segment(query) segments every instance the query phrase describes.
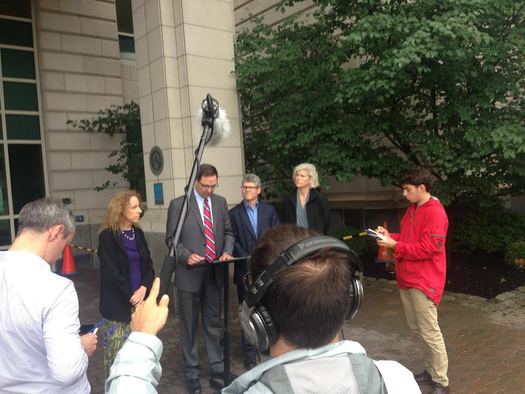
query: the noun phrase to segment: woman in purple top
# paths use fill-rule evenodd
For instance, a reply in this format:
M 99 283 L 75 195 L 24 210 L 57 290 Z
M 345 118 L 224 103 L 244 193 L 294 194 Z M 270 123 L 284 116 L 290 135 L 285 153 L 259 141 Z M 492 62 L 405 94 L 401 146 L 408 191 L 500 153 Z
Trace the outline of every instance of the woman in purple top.
M 110 201 L 99 236 L 98 254 L 100 261 L 100 313 L 106 321 L 102 327 L 103 331 L 104 363 L 107 377 L 115 356 L 124 343 L 130 331 L 129 326 L 133 307 L 143 301 L 150 289 L 154 278 L 153 264 L 143 231 L 137 225 L 142 211 L 140 207 L 141 201 L 140 196 L 136 191 L 130 190 L 117 193 Z

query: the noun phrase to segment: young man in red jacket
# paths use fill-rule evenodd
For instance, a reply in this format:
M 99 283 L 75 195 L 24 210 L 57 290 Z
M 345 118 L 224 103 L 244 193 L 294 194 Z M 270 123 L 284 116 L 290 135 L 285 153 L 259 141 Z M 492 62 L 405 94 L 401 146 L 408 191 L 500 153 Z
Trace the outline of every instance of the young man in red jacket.
M 409 328 L 423 341 L 427 353 L 424 372 L 415 376 L 418 383 L 433 383 L 434 387 L 433 394 L 449 393 L 449 383 L 447 375 L 448 363 L 446 348 L 438 322 L 437 309 L 443 294 L 446 276 L 446 259 L 445 244 L 448 225 L 448 219 L 443 205 L 434 197 L 430 193 L 433 177 L 427 169 L 417 168 L 401 178 L 400 183 L 403 189 L 403 196 L 411 203 L 402 218 L 400 234 L 390 233 L 381 226 L 376 231 L 384 235 L 383 239 L 378 240 L 378 244 L 394 249 L 396 278 Z

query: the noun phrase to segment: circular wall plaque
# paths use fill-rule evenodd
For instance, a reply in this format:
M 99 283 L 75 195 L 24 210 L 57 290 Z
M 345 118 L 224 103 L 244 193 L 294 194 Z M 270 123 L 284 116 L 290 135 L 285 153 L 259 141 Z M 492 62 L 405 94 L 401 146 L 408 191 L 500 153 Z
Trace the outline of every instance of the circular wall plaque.
M 151 150 L 149 156 L 149 160 L 150 168 L 153 174 L 157 176 L 160 175 L 163 169 L 164 162 L 163 157 L 162 151 L 161 150 L 158 146 L 154 146 Z

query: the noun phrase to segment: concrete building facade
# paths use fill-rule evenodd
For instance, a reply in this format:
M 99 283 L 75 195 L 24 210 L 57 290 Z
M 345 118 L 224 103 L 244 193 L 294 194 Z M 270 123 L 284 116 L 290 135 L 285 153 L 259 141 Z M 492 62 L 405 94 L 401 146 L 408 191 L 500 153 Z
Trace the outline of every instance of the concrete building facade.
M 194 152 L 203 131 L 195 116 L 206 94 L 210 93 L 227 113 L 232 129 L 230 136 L 216 147 L 206 148 L 202 161 L 214 164 L 220 170 L 220 193 L 234 203 L 238 198 L 238 188 L 243 172 L 242 145 L 234 71 L 233 41 L 234 37 L 234 14 L 232 1 L 224 0 L 28 0 L 5 0 L 0 6 L 0 248 L 7 248 L 16 234 L 18 213 L 26 202 L 45 195 L 68 202 L 77 220 L 77 234 L 73 243 L 84 246 L 96 246 L 97 232 L 108 202 L 115 192 L 127 188 L 127 183 L 103 169 L 112 162 L 108 154 L 119 146 L 121 140 L 99 133 L 87 133 L 71 126 L 67 122 L 93 118 L 101 110 L 135 100 L 140 106 L 146 185 L 147 212 L 141 222 L 159 256 L 165 253 L 163 242 L 167 208 L 171 199 L 182 194 L 193 163 Z M 149 166 L 149 154 L 154 145 L 163 153 L 164 165 L 161 174 L 154 175 Z M 116 186 L 99 192 L 93 189 L 108 179 Z M 121 15 L 128 13 L 133 22 L 123 23 L 116 18 L 119 11 Z M 154 197 L 154 183 L 162 188 L 161 200 Z

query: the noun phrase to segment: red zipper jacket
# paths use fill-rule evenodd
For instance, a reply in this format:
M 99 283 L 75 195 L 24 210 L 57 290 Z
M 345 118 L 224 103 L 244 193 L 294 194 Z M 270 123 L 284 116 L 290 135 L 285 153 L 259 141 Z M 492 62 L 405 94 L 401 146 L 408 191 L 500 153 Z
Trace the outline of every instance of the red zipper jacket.
M 444 289 L 446 277 L 446 257 L 445 244 L 448 225 L 448 219 L 444 208 L 437 198 L 432 197 L 429 201 L 418 208 L 415 203 L 408 207 L 401 221 L 401 230 L 400 234 L 390 233 L 391 237 L 398 242 L 395 248 L 395 268 L 398 287 L 402 289 L 416 288 L 424 292 L 436 305 L 440 303 Z

